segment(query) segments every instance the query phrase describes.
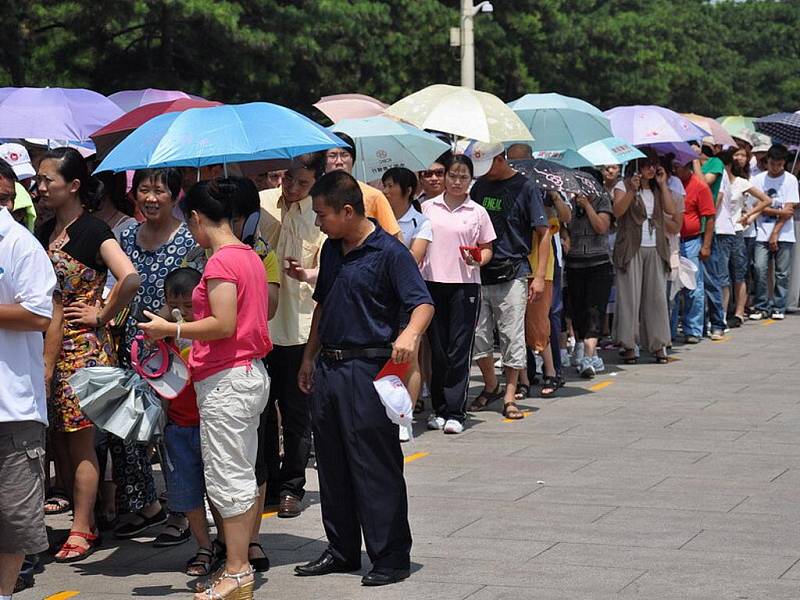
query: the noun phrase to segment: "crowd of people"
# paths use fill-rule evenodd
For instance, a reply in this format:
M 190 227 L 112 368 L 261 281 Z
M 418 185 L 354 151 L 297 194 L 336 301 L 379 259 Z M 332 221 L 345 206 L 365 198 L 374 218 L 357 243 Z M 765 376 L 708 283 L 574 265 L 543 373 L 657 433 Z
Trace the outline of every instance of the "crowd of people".
M 527 397 L 558 395 L 572 366 L 579 377 L 592 378 L 606 369 L 600 350 L 616 350 L 623 364 L 636 364 L 642 351 L 664 365 L 674 345 L 719 339 L 748 320 L 781 319 L 800 302 L 800 252 L 795 252 L 800 202 L 792 157 L 785 146 L 754 147 L 751 139 L 727 149 L 699 143 L 692 161 L 644 148 L 645 159 L 586 170 L 600 193 L 567 194 L 542 187 L 513 166 L 532 157 L 529 145 L 475 142 L 462 154 L 447 152 L 422 172 L 390 167 L 377 182 L 359 182 L 350 175 L 357 155 L 354 141 L 339 133 L 346 146 L 294 158 L 286 170 L 243 177 L 220 165 L 90 176 L 92 162 L 70 147 L 31 153 L 20 144 L 0 145 L 0 470 L 4 484 L 0 494 L 0 600 L 30 585 L 38 555 L 51 548 L 54 562 L 81 562 L 102 545 L 101 533 L 123 539 L 152 535 L 156 547 L 195 542 L 183 571 L 199 580 L 195 598 L 251 598 L 256 572 L 270 569 L 259 535 L 262 510 L 272 509 L 283 519 L 302 514 L 310 458 L 315 456 L 328 549 L 316 560 L 294 569 L 299 577 L 360 570 L 362 535 L 372 564 L 363 585 L 387 585 L 409 577 L 411 543 L 401 444 L 412 432 L 390 421 L 372 383 L 386 361 L 409 365 L 404 383 L 426 428 L 457 436 L 473 413 L 500 403 L 505 418 L 522 420 Z M 69 379 L 86 366 L 135 366 L 134 343 L 166 339 L 186 358 L 192 383 L 165 404 L 167 423 L 161 440 L 131 443 L 100 429 L 84 413 Z M 45 516 L 72 511 L 71 528 L 52 548 L 45 529 Z M 160 496 L 152 465 L 156 448 L 167 491 Z M 479 367 L 482 390 L 470 399 L 472 360 Z

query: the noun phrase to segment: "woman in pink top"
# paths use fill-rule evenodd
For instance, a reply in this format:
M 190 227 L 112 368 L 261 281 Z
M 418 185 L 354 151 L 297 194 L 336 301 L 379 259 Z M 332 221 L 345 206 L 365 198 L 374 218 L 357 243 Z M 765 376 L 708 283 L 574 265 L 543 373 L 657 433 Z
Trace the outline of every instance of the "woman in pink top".
M 480 268 L 492 259 L 492 243 L 496 236 L 488 212 L 469 198 L 468 192 L 473 173 L 472 161 L 464 155 L 456 155 L 446 165 L 444 193 L 424 203 L 421 211 L 431 222 L 434 241 L 428 248 L 422 270 L 436 309 L 428 333 L 432 354 L 431 394 L 433 411 L 428 421 L 428 429 L 443 429 L 445 433 L 461 433 L 466 416 L 466 404 L 472 348 L 480 304 Z
M 192 293 L 194 322 L 179 324 L 168 322 L 145 310 L 151 321 L 139 325 L 151 338 L 160 339 L 169 336 L 193 339 L 190 364 L 200 415 L 200 434 L 206 489 L 210 501 L 221 516 L 227 551 L 225 566 L 218 578 L 210 583 L 208 594 L 197 594 L 194 598 L 226 598 L 238 592 L 237 598 L 252 598 L 254 582 L 253 571 L 248 562 L 248 543 L 259 512 L 255 467 L 259 418 L 268 398 L 269 379 L 261 360 L 272 348 L 267 325 L 267 282 L 263 264 L 255 252 L 236 238 L 230 227 L 236 183 L 218 178 L 211 182 L 200 182 L 190 190 L 183 203 L 183 209 L 192 235 L 201 246 L 212 250 L 200 283 Z

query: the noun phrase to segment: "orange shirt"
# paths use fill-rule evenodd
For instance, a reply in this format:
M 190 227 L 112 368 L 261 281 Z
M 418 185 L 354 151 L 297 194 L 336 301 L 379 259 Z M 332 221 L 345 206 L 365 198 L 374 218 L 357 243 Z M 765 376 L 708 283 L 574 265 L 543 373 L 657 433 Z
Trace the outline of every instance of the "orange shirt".
M 384 231 L 386 231 L 389 235 L 396 236 L 401 230 L 388 201 L 384 194 L 379 190 L 363 182 L 359 181 L 358 182 L 362 192 L 366 216 L 375 219 Z

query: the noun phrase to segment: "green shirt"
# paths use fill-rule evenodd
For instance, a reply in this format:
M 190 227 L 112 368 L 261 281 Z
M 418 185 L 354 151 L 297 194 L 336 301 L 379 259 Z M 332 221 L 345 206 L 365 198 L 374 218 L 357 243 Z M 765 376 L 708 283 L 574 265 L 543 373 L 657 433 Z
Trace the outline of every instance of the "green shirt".
M 703 164 L 701 170 L 703 174 L 713 174 L 717 175 L 716 179 L 710 187 L 711 189 L 713 201 L 716 207 L 718 199 L 717 197 L 722 183 L 722 175 L 725 170 L 724 164 L 719 158 L 711 157 Z

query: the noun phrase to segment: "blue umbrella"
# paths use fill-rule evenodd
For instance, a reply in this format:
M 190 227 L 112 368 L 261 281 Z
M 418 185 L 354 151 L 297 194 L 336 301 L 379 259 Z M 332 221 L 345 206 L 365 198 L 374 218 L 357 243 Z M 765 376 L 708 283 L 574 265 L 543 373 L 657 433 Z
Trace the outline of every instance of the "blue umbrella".
M 360 119 L 345 119 L 338 122 L 329 129 L 333 131 L 345 133 L 353 139 L 356 146 L 356 161 L 353 174 L 356 178 L 369 181 L 380 178 L 383 172 L 392 167 L 405 167 L 413 171 L 426 170 L 443 153 L 450 149 L 450 145 L 431 134 L 423 131 L 411 125 L 380 116 Z
M 800 144 L 800 114 L 784 112 L 773 114 L 753 120 L 756 131 L 766 134 L 787 144 Z
M 225 105 L 164 114 L 149 120 L 135 130 L 109 153 L 97 168 L 95 172 L 131 170 L 175 166 L 189 166 L 198 168 L 207 165 L 270 159 L 288 159 L 304 153 L 345 146 L 341 140 L 308 118 L 290 109 L 274 104 L 259 102 L 239 105 Z
M 582 100 L 554 93 L 527 94 L 509 104 L 510 108 L 517 114 L 536 139 L 531 144 L 534 151 L 564 150 L 576 150 L 595 141 L 612 136 L 611 125 L 599 109 Z
M 634 159 L 641 158 L 645 156 L 641 151 L 620 138 L 614 137 L 609 137 L 587 145 L 577 150 L 543 151 L 534 151 L 534 158 L 548 160 L 572 168 L 613 164 L 622 164 Z

